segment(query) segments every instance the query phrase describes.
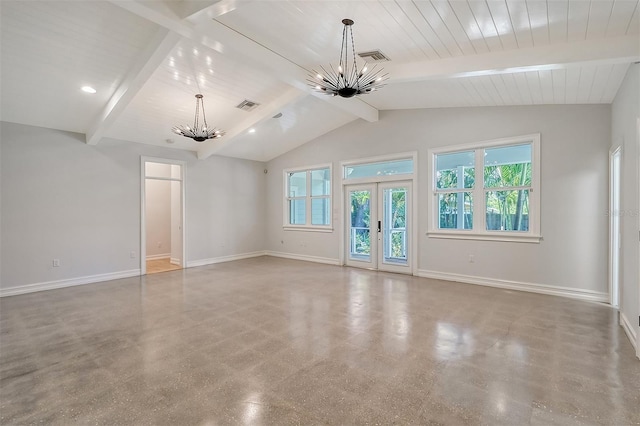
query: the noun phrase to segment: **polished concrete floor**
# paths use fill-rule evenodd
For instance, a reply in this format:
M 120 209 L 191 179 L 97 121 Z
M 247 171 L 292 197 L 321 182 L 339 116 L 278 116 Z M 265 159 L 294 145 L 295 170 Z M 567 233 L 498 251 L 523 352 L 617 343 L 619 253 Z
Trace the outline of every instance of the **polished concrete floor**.
M 451 424 L 568 425 L 591 424 L 627 425 L 640 423 L 640 364 L 617 322 L 617 314 L 607 306 L 554 297 L 266 257 L 257 258 L 130 279 L 4 298 L 0 302 L 0 424 L 212 425 L 217 424 Z

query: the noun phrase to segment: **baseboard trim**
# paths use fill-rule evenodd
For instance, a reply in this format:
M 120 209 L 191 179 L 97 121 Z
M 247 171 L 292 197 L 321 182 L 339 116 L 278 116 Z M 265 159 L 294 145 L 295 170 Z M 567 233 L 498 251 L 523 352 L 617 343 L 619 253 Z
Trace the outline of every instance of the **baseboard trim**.
M 273 251 L 267 251 L 264 253 L 268 256 L 277 257 L 296 260 L 312 262 L 339 266 L 341 262 L 337 259 L 320 257 L 316 256 L 304 255 L 289 253 Z
M 479 285 L 506 289 L 523 291 L 548 295 L 558 296 L 587 301 L 608 303 L 609 299 L 608 293 L 598 292 L 590 290 L 563 287 L 513 281 L 497 279 L 464 275 L 460 274 L 422 270 L 418 270 L 416 275 L 420 277 Z
M 166 254 L 148 255 L 147 255 L 145 259 L 148 261 L 149 260 L 157 260 L 166 259 L 170 258 L 170 253 L 164 253 Z
M 627 318 L 621 310 L 619 313 L 619 320 L 622 327 L 635 350 L 637 353 L 637 336 L 635 331 L 631 324 Z
M 124 271 L 87 276 L 61 280 L 30 284 L 0 289 L 0 297 L 5 297 L 36 292 L 62 288 L 89 284 L 131 277 L 140 276 L 141 270 L 139 269 Z
M 257 257 L 266 255 L 264 251 L 258 251 L 254 252 L 240 254 L 225 256 L 214 258 L 204 259 L 192 261 L 187 261 L 186 266 L 188 268 L 195 267 L 204 266 L 212 264 L 220 263 L 244 259 Z
M 181 262 L 180 259 L 176 258 L 170 258 L 170 263 L 174 265 L 181 266 Z

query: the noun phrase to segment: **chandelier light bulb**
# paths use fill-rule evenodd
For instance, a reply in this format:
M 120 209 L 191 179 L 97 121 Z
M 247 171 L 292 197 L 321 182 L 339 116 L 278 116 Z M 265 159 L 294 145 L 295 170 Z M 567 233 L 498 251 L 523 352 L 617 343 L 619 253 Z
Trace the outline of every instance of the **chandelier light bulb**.
M 360 71 L 357 64 L 352 28 L 354 21 L 350 19 L 342 19 L 343 26 L 342 43 L 339 63 L 337 69 L 330 66 L 330 71 L 321 66 L 322 73 L 315 71 L 309 75 L 308 81 L 310 86 L 317 91 L 333 96 L 339 96 L 348 98 L 363 94 L 369 93 L 378 89 L 383 86 L 383 82 L 388 78 L 388 74 L 384 74 L 382 69 L 374 65 L 371 70 L 365 65 Z

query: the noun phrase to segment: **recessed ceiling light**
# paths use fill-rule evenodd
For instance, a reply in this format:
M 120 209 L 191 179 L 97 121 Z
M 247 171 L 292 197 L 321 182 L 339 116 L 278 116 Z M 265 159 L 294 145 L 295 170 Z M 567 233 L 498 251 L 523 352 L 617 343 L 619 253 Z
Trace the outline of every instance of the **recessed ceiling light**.
M 256 132 L 256 129 L 254 128 L 252 128 L 248 130 L 249 131 L 247 132 L 252 134 Z
M 92 87 L 88 86 L 84 86 L 80 89 L 83 91 L 87 93 L 94 94 L 98 91 Z

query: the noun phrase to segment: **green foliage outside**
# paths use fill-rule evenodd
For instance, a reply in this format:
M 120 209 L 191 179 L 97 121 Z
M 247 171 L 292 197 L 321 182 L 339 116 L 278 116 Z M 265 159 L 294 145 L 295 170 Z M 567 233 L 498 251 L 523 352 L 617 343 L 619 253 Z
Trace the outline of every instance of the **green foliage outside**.
M 506 187 L 531 186 L 531 162 L 524 163 L 484 166 L 484 188 L 496 190 L 486 192 L 487 230 L 513 230 L 524 231 L 528 230 L 529 202 L 529 190 L 500 190 Z M 472 229 L 472 192 L 452 193 L 441 193 L 439 199 L 440 229 L 457 229 L 458 196 L 464 196 L 464 229 Z M 458 188 L 458 169 L 438 170 L 436 185 L 438 189 Z M 475 184 L 475 168 L 463 168 L 464 188 L 473 189 Z
M 529 190 L 497 190 L 486 192 L 487 222 L 489 230 L 505 230 L 528 231 L 529 202 Z M 531 186 L 531 163 L 519 163 L 495 166 L 485 166 L 484 174 L 485 188 L 493 188 L 525 186 Z M 499 213 L 499 218 L 495 219 L 495 213 Z
M 370 191 L 356 191 L 351 193 L 351 226 L 358 228 L 367 228 L 356 230 L 355 240 L 355 253 L 362 254 L 370 254 L 370 233 L 369 229 L 370 225 Z
M 371 209 L 370 202 L 370 191 L 356 191 L 351 193 L 351 228 L 362 228 L 355 231 L 355 253 L 362 254 L 370 254 L 370 214 Z M 390 189 L 392 208 L 391 207 L 392 216 L 390 219 L 392 229 L 406 229 L 406 191 L 403 189 Z M 401 258 L 405 257 L 403 239 L 403 233 L 399 232 L 391 232 L 391 256 Z
M 458 197 L 464 195 L 464 222 L 463 229 L 471 229 L 473 220 L 472 211 L 472 199 L 470 191 L 462 193 L 441 193 L 439 198 L 440 226 L 441 229 L 457 229 Z M 448 170 L 441 170 L 437 172 L 437 188 L 441 189 L 452 188 L 450 189 L 458 188 L 458 169 L 450 169 Z M 465 189 L 473 189 L 475 182 L 475 168 L 471 167 L 466 167 L 462 169 Z
M 406 238 L 406 193 L 405 189 L 390 189 L 392 206 L 391 210 L 392 214 L 391 223 L 391 229 L 400 229 L 405 230 L 405 232 L 391 232 L 390 236 L 391 242 L 390 252 L 389 255 L 393 258 L 405 258 L 406 254 L 404 248 L 404 238 Z

